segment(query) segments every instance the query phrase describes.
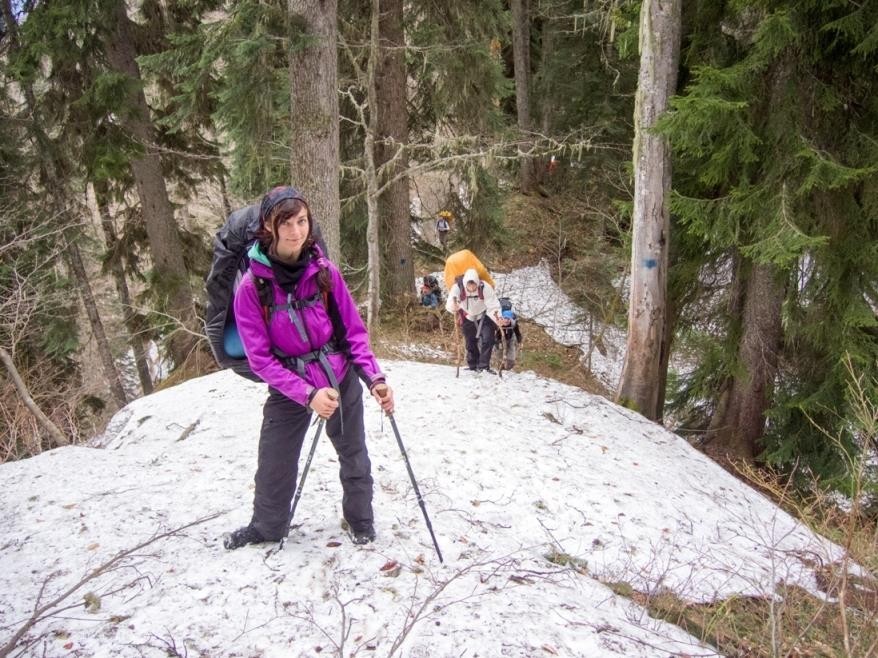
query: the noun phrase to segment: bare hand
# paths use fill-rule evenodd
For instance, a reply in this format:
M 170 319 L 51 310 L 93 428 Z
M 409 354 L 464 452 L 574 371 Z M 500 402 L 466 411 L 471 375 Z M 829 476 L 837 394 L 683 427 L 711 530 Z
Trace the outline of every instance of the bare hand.
M 339 405 L 338 398 L 338 393 L 335 389 L 326 387 L 318 390 L 309 405 L 312 410 L 322 418 L 327 419 L 332 415 Z
M 382 383 L 372 387 L 372 394 L 385 413 L 390 414 L 394 412 L 394 402 L 392 389 L 386 383 Z

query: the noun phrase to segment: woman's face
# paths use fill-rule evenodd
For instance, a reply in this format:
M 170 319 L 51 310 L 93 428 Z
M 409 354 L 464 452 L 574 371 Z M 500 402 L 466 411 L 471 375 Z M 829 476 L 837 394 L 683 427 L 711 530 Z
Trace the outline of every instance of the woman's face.
M 277 255 L 284 259 L 293 260 L 298 259 L 309 233 L 308 209 L 303 207 L 296 214 L 288 216 L 279 222 L 277 229 L 276 246 Z

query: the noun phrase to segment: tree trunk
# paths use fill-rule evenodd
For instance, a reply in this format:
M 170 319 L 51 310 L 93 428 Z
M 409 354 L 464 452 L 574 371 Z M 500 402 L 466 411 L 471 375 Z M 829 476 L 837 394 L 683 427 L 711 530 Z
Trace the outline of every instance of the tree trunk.
M 129 101 L 133 109 L 130 115 L 120 116 L 120 120 L 128 133 L 144 148 L 144 155 L 130 161 L 144 219 L 152 257 L 156 282 L 160 285 L 166 311 L 174 321 L 179 322 L 182 330 L 175 330 L 169 342 L 169 350 L 176 366 L 181 366 L 197 345 L 197 338 L 188 330 L 195 330 L 197 322 L 192 293 L 183 257 L 183 248 L 168 195 L 159 155 L 154 149 L 155 133 L 149 108 L 144 94 L 125 3 L 118 3 L 115 30 L 106 40 L 107 57 L 113 69 L 130 77 L 137 85 L 130 95 Z
M 65 257 L 72 272 L 95 339 L 104 374 L 113 396 L 120 407 L 124 406 L 128 401 L 120 380 L 118 371 L 114 362 L 104 327 L 100 317 L 88 277 L 82 261 L 81 253 L 77 244 L 72 241 L 67 244 Z
M 146 346 L 132 305 L 130 293 L 122 264 L 118 258 L 112 257 L 110 261 L 110 267 L 123 312 L 123 321 L 129 334 L 128 342 L 131 347 L 141 387 L 144 395 L 152 393 L 154 389 L 146 356 Z M 118 241 L 113 224 L 105 193 L 97 183 L 94 187 L 96 200 L 107 249 L 112 254 L 116 250 Z
M 290 45 L 289 72 L 291 115 L 290 143 L 292 184 L 302 191 L 307 199 L 313 215 L 320 221 L 322 233 L 332 259 L 340 263 L 339 132 L 339 111 L 337 81 L 337 0 L 288 0 L 288 18 L 292 29 L 299 30 L 298 40 Z
M 405 43 L 403 29 L 403 0 L 382 0 L 379 24 L 379 59 L 377 64 L 375 83 L 378 105 L 369 109 L 377 114 L 377 126 L 375 160 L 382 181 L 389 181 L 400 175 L 398 180 L 389 183 L 378 199 L 378 211 L 381 222 L 384 270 L 385 274 L 382 296 L 385 300 L 414 297 L 414 267 L 412 259 L 409 178 L 399 174 L 407 169 L 409 162 L 404 148 L 408 141 L 407 84 L 405 57 Z
M 4 348 L 0 347 L 0 358 L 7 370 L 19 396 L 22 401 L 38 422 L 52 437 L 54 446 L 62 446 L 69 445 L 70 441 L 39 407 L 33 399 L 13 362 L 11 355 Z
M 540 64 L 541 73 L 544 77 L 552 63 L 555 49 L 557 27 L 553 20 L 544 20 L 542 30 Z M 540 129 L 543 135 L 552 135 L 552 127 L 555 123 L 554 118 L 555 111 L 554 100 L 554 95 L 546 88 L 544 83 L 538 86 L 543 87 L 542 93 L 536 92 L 540 116 Z M 543 156 L 534 160 L 534 183 L 540 185 L 544 182 L 548 173 L 549 157 Z
M 531 152 L 533 147 L 530 108 L 530 16 L 528 0 L 510 0 L 513 24 L 512 28 L 514 71 L 517 117 L 519 131 L 520 173 L 520 189 L 523 194 L 530 194 L 535 185 L 534 174 L 534 164 Z
M 681 0 L 647 0 L 642 4 L 640 30 L 640 69 L 635 107 L 634 172 L 634 201 L 631 276 L 626 356 L 616 401 L 653 420 L 662 416 L 658 407 L 661 386 L 660 369 L 666 308 L 669 229 L 669 198 L 671 179 L 669 149 L 665 139 L 651 132 L 658 118 L 665 112 L 676 85 L 681 26 Z
M 761 452 L 760 442 L 765 426 L 765 413 L 770 401 L 782 336 L 781 312 L 785 291 L 781 273 L 773 265 L 757 264 L 750 270 L 746 285 L 742 322 L 742 335 L 738 353 L 738 374 L 732 379 L 727 396 L 712 419 L 706 447 L 707 454 L 721 462 L 737 459 L 752 460 Z
M 658 377 L 658 389 L 655 409 L 656 413 L 654 420 L 663 425 L 663 412 L 666 399 L 667 387 L 667 376 L 677 316 L 677 308 L 670 296 L 667 300 L 662 331 L 661 351 L 659 356 Z
M 379 56 L 379 30 L 380 0 L 371 0 L 370 46 L 366 78 L 369 114 L 368 123 L 365 129 L 364 151 L 367 213 L 368 217 L 367 233 L 368 277 L 367 327 L 371 329 L 378 316 L 380 305 L 380 269 L 378 191 L 378 180 L 375 159 L 375 140 L 378 124 L 376 108 L 378 104 L 377 98 L 376 73 Z

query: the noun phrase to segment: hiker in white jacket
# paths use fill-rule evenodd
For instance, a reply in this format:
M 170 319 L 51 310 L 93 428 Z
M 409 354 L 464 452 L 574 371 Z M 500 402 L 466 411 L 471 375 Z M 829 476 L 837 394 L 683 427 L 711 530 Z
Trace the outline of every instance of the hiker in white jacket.
M 455 284 L 450 289 L 446 303 L 446 310 L 455 315 L 466 342 L 467 370 L 495 372 L 489 368 L 494 342 L 495 329 L 504 323 L 501 320 L 501 308 L 493 286 L 480 279 L 475 268 L 469 268 L 462 277 L 457 277 Z

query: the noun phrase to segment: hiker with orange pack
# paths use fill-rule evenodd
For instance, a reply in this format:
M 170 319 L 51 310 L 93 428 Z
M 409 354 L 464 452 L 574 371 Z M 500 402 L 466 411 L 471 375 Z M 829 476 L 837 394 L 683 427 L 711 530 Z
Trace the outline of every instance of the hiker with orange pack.
M 445 273 L 448 290 L 446 310 L 454 315 L 464 337 L 466 345 L 467 369 L 473 371 L 485 371 L 494 374 L 490 366 L 496 328 L 503 324 L 501 317 L 501 307 L 490 278 L 482 265 L 471 252 L 465 250 L 452 255 L 446 263 Z M 463 264 L 473 265 L 465 270 L 462 275 L 455 276 L 454 269 Z M 449 285 L 449 277 L 453 277 L 453 284 Z M 480 268 L 485 274 L 480 275 Z

